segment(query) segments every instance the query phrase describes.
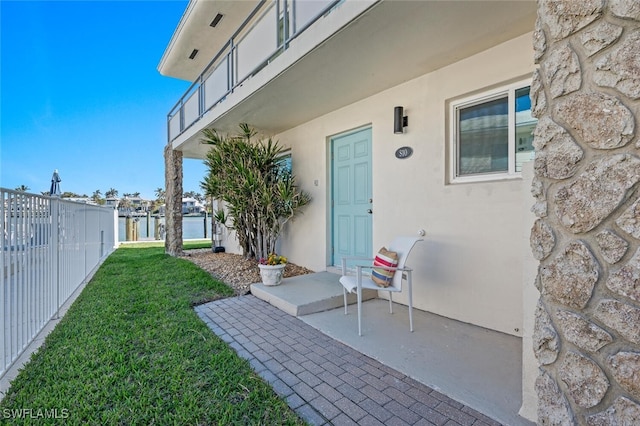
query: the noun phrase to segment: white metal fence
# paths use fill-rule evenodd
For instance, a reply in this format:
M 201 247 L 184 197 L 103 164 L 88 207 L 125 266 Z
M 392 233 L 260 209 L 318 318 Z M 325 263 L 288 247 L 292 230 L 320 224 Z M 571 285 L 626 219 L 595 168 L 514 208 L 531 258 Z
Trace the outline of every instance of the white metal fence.
M 117 242 L 117 214 L 115 209 L 72 202 L 0 188 L 0 279 L 0 378 L 4 374 L 65 302 L 101 261 L 113 251 Z

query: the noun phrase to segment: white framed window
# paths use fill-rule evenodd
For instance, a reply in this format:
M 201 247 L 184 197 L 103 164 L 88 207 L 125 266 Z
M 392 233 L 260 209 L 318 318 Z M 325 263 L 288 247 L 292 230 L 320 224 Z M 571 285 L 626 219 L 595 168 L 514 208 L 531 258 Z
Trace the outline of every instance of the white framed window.
M 454 183 L 507 179 L 520 177 L 522 164 L 533 159 L 533 133 L 537 120 L 531 115 L 530 88 L 530 80 L 513 84 L 455 101 L 450 103 L 450 150 L 451 154 L 450 181 Z
M 292 174 L 292 158 L 291 149 L 289 148 L 280 153 L 277 157 L 277 162 L 279 163 L 280 171 L 284 173 Z

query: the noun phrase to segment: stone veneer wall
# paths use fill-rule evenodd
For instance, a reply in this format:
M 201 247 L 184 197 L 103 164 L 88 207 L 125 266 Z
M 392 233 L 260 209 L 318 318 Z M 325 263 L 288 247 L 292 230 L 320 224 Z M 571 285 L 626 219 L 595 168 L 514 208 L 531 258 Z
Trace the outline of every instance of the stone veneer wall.
M 177 151 L 172 149 L 171 145 L 167 145 L 164 152 L 165 162 L 165 202 L 166 206 L 165 213 L 166 228 L 165 245 L 165 252 L 172 256 L 178 256 L 182 254 L 183 241 L 182 232 L 182 206 L 183 184 L 182 151 Z
M 540 373 L 536 383 L 538 398 L 538 423 L 545 425 L 640 425 L 640 164 L 636 117 L 640 117 L 640 0 L 539 0 L 534 42 L 535 60 L 540 65 L 534 76 L 531 93 L 533 111 L 539 122 L 535 132 L 536 161 L 532 191 L 536 200 L 533 210 L 537 217 L 531 233 L 531 247 L 540 264 L 536 285 L 542 294 L 537 307 L 533 342 Z

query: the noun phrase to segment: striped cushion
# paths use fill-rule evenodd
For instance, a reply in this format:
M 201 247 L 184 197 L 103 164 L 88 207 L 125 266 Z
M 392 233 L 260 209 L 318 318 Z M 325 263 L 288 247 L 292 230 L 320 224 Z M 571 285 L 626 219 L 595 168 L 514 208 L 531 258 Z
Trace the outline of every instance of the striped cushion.
M 395 271 L 381 268 L 375 268 L 375 266 L 383 266 L 395 268 L 398 264 L 398 256 L 396 252 L 389 251 L 384 247 L 382 247 L 374 259 L 373 265 L 374 267 L 372 271 L 371 278 L 379 287 L 388 287 L 392 280 Z

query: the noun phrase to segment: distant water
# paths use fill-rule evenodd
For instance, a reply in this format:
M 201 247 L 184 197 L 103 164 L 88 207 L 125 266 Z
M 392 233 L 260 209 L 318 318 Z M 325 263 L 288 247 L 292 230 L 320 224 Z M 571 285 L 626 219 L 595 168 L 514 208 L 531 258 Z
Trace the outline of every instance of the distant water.
M 183 239 L 196 239 L 205 237 L 205 220 L 203 216 L 183 217 Z M 147 216 L 142 217 L 137 217 L 138 221 L 138 236 L 139 240 L 146 239 L 155 239 L 155 228 L 156 218 L 151 217 L 147 231 Z M 118 241 L 126 241 L 126 219 L 123 217 L 118 217 Z M 207 229 L 206 232 L 206 237 L 211 239 L 211 217 L 207 215 L 206 222 Z M 165 222 L 165 218 L 160 218 L 159 221 L 164 226 Z

